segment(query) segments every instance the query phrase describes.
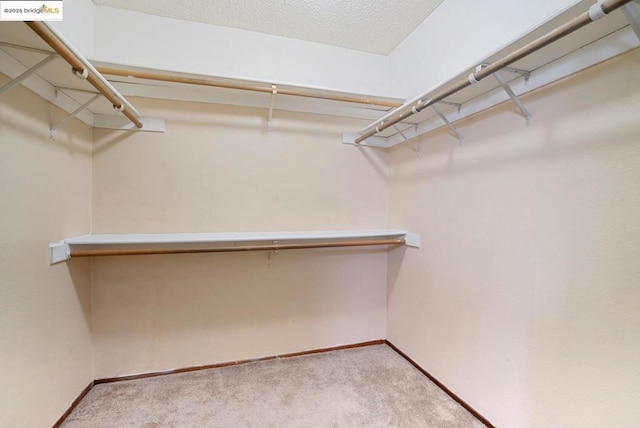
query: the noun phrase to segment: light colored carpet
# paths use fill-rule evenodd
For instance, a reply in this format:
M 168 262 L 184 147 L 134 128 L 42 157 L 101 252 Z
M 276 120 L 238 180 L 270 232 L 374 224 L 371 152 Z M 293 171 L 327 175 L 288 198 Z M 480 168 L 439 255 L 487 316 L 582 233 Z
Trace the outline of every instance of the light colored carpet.
M 65 421 L 62 427 L 135 427 L 139 428 L 166 427 L 428 427 L 440 428 L 485 427 L 481 423 L 387 345 L 377 345 L 359 348 L 302 356 L 144 379 L 96 385 Z

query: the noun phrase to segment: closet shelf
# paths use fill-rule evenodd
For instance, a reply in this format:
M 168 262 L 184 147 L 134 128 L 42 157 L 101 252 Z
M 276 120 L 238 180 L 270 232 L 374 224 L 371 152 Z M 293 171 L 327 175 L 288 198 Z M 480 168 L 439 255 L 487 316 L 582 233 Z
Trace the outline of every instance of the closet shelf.
M 446 81 L 420 94 L 380 117 L 355 133 L 343 133 L 343 143 L 382 148 L 389 148 L 408 141 L 413 150 L 418 152 L 418 146 L 411 146 L 411 140 L 442 127 L 447 127 L 450 134 L 462 143 L 463 135 L 456 127 L 456 122 L 508 101 L 513 101 L 513 110 L 524 117 L 526 124 L 530 124 L 531 116 L 524 103 L 519 97 L 567 77 L 640 46 L 640 0 L 598 0 L 597 4 L 586 5 L 587 1 L 581 1 L 514 41 L 478 61 Z
M 89 235 L 66 239 L 58 243 L 50 244 L 51 258 L 52 264 L 64 261 L 73 257 L 168 254 L 247 251 L 274 251 L 292 249 L 394 245 L 406 245 L 419 248 L 419 236 L 405 231 L 390 229 L 374 230 L 312 231 L 203 233 L 137 234 L 111 234 Z
M 1 95 L 18 85 L 22 85 L 68 113 L 64 118 L 50 126 L 50 137 L 54 139 L 56 131 L 72 119 L 76 118 L 93 127 L 131 131 L 154 132 L 164 132 L 164 119 L 144 117 L 140 113 L 117 88 L 113 85 L 52 25 L 45 21 L 28 21 L 24 23 L 17 21 L 3 24 L 0 30 L 0 72 L 13 79 L 0 88 Z

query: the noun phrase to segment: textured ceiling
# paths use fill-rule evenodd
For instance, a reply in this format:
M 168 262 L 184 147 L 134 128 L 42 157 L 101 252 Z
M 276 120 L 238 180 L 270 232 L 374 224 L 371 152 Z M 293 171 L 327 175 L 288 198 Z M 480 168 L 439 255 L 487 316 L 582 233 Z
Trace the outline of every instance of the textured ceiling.
M 92 0 L 98 5 L 113 7 L 173 18 L 236 28 L 310 41 L 378 54 L 388 54 L 430 14 L 443 0 L 181 0 Z

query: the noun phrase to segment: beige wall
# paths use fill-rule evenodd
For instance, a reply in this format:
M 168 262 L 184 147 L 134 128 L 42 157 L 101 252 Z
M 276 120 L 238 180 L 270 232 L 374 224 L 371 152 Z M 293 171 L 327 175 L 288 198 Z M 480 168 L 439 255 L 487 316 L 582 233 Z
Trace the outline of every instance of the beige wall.
M 51 426 L 92 379 L 92 359 L 89 323 L 90 317 L 89 264 L 85 261 L 49 266 L 48 244 L 70 236 L 88 233 L 90 228 L 91 168 L 91 129 L 74 121 L 58 132 L 56 141 L 49 140 L 49 123 L 63 118 L 62 112 L 23 87 L 17 87 L 0 97 L 0 235 L 0 384 L 0 427 L 36 427 Z M 0 86 L 9 80 L 0 74 Z
M 363 126 L 360 121 L 275 111 L 272 132 L 265 131 L 266 110 L 190 103 L 133 100 L 146 115 L 165 118 L 167 131 L 163 134 L 126 134 L 102 130 L 94 131 L 93 195 L 93 233 L 134 232 L 200 232 L 356 229 L 385 228 L 387 196 L 385 153 L 364 153 L 339 143 L 342 131 Z M 95 362 L 97 378 L 161 370 L 278 354 L 385 338 L 386 251 L 359 249 L 355 250 L 307 250 L 278 252 L 269 264 L 267 252 L 249 253 L 104 258 L 92 260 Z
M 463 147 L 444 132 L 421 139 L 421 155 L 418 159 L 406 146 L 391 151 L 389 223 L 421 234 L 423 246 L 420 250 L 398 250 L 389 255 L 388 338 L 499 427 L 633 427 L 640 421 L 640 191 L 640 56 L 637 50 L 523 98 L 534 117 L 530 128 L 509 104 L 458 124 L 466 139 Z

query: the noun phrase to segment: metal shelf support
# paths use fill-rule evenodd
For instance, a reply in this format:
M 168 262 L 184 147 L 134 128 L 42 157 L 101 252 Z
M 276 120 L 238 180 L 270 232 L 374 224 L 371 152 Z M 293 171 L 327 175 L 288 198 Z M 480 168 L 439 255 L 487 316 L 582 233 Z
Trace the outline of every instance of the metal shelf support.
M 420 146 L 411 142 L 411 141 L 405 134 L 397 125 L 393 125 L 394 129 L 401 135 L 404 140 L 404 141 L 408 143 L 409 147 L 416 155 L 416 157 L 420 157 Z
M 461 109 L 462 105 L 461 103 L 458 103 L 447 101 L 442 100 L 437 103 L 453 106 L 457 108 L 457 112 L 459 113 Z
M 531 119 L 531 115 L 522 102 L 514 92 L 501 74 L 501 72 L 497 70 L 493 75 L 498 82 L 511 99 L 516 105 L 523 115 L 525 117 L 527 125 L 530 125 Z
M 19 84 L 38 70 L 48 64 L 58 56 L 57 54 L 50 54 L 50 55 L 22 73 L 18 76 L 0 88 L 0 96 L 6 92 Z
M 532 71 L 511 67 L 505 67 L 501 70 L 511 73 L 519 75 L 524 77 L 525 83 L 528 83 L 530 78 L 531 72 Z M 491 64 L 487 63 L 482 63 L 481 66 L 483 68 L 487 67 Z
M 56 130 L 69 120 L 75 117 L 79 113 L 86 108 L 92 103 L 96 100 L 101 97 L 101 93 L 97 93 L 89 100 L 80 106 L 75 110 L 69 114 L 56 124 L 50 128 L 50 138 L 54 138 Z
M 462 144 L 463 140 L 462 136 L 457 129 L 447 118 L 437 106 L 438 105 L 434 104 L 430 107 L 434 110 L 444 123 L 459 141 L 460 144 Z

